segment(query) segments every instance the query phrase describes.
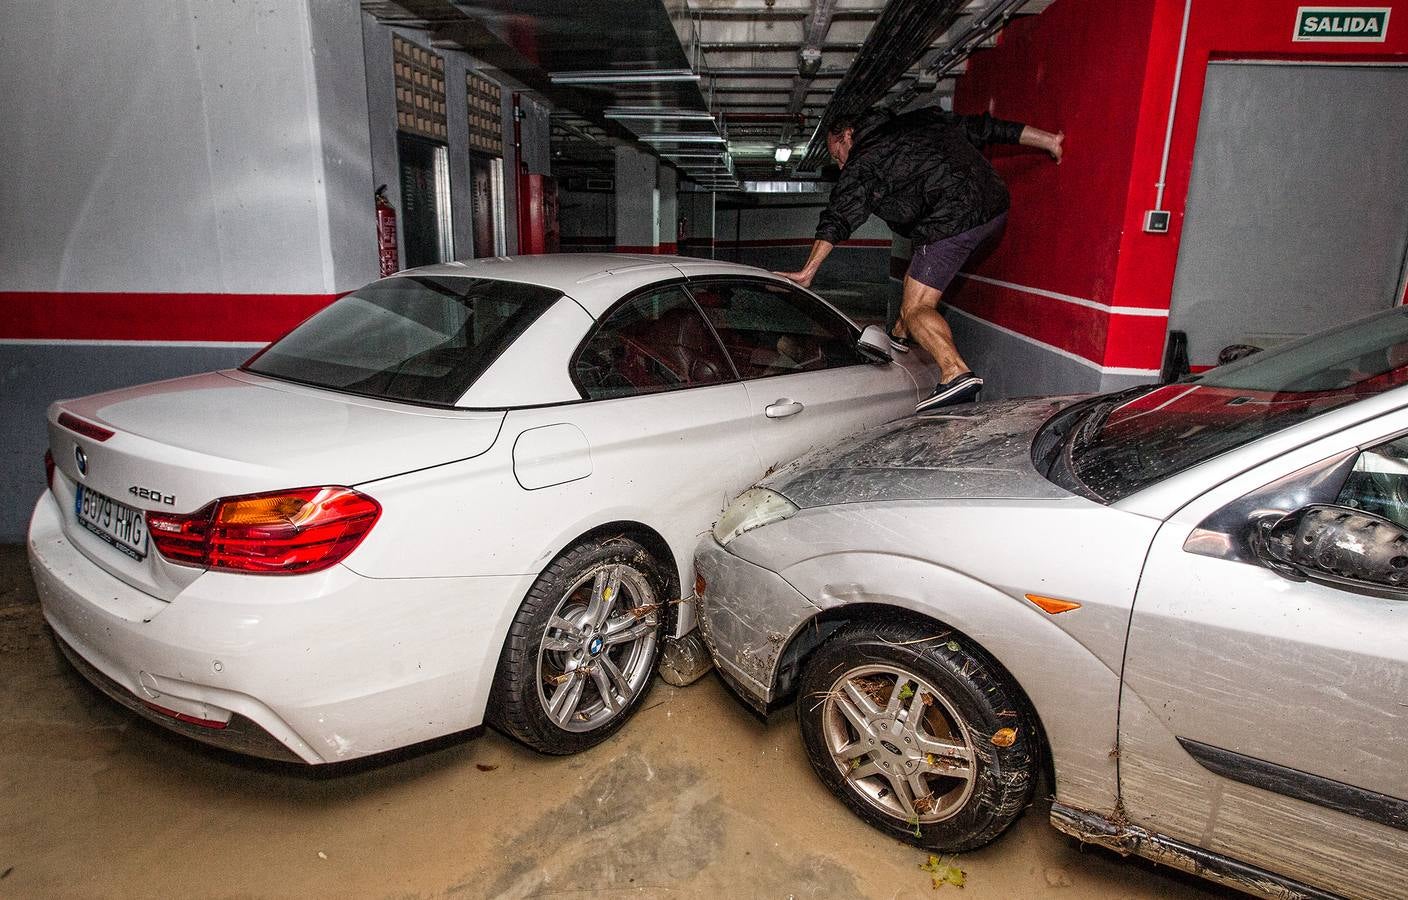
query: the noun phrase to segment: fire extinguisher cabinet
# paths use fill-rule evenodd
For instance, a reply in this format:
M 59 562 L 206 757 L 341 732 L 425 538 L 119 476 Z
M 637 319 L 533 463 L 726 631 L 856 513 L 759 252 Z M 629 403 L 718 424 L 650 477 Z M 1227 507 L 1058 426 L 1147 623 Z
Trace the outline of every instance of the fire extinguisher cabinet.
M 519 174 L 518 207 L 519 252 L 523 254 L 557 253 L 560 248 L 557 187 L 551 176 L 534 173 Z

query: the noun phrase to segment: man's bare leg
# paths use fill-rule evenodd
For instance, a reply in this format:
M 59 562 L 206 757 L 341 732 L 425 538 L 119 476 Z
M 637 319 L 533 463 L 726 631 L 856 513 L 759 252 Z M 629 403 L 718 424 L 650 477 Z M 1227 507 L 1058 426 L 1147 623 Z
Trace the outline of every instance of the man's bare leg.
M 903 295 L 900 318 L 910 338 L 916 341 L 928 351 L 940 368 L 940 381 L 946 383 L 970 369 L 957 350 L 950 327 L 938 311 L 942 291 L 923 284 L 906 275 L 903 285 Z

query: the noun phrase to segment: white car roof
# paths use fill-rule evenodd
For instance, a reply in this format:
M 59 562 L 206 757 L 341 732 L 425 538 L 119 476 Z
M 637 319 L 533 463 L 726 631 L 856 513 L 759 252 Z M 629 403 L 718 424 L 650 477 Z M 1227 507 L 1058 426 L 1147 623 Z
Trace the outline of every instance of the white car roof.
M 538 285 L 558 290 L 580 303 L 594 317 L 598 317 L 630 290 L 666 279 L 710 275 L 743 275 L 781 281 L 780 277 L 763 269 L 730 262 L 680 256 L 604 253 L 560 253 L 462 260 L 411 269 L 393 276 L 428 275 L 490 278 Z

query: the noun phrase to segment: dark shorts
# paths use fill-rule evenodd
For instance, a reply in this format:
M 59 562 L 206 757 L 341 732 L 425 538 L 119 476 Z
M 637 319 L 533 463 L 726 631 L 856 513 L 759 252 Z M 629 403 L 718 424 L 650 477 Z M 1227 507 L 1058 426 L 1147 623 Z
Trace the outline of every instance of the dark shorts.
M 941 291 L 945 290 L 973 251 L 987 240 L 999 234 L 1005 225 L 1007 214 L 1003 213 L 987 223 L 954 236 L 914 247 L 906 275 L 925 285 Z

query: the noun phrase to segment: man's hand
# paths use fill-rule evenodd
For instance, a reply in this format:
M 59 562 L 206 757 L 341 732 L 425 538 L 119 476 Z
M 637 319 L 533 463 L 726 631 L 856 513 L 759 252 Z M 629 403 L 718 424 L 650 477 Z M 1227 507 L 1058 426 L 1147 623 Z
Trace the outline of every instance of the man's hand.
M 1038 148 L 1044 150 L 1059 164 L 1063 156 L 1063 148 L 1064 132 L 1050 133 L 1029 125 L 1024 127 L 1018 142 L 1023 146 Z
M 786 278 L 804 288 L 808 288 L 815 275 L 804 270 L 796 272 L 774 272 L 773 274 Z

